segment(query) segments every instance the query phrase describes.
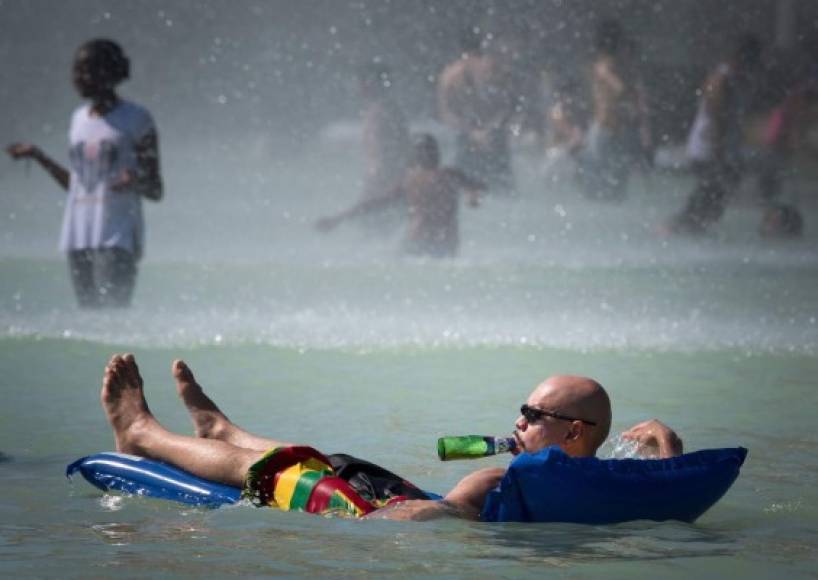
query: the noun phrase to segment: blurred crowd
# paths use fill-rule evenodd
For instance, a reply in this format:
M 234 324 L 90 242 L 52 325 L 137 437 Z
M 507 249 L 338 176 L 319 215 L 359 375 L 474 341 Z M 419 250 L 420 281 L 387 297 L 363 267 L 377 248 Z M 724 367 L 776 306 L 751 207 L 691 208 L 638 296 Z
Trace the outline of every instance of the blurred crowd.
M 818 115 L 818 39 L 806 40 L 790 51 L 771 50 L 754 34 L 742 33 L 724 41 L 723 54 L 715 55 L 697 89 L 677 90 L 676 101 L 689 101 L 690 119 L 683 119 L 685 141 L 673 150 L 674 140 L 656 126 L 668 127 L 671 110 L 657 95 L 668 86 L 661 69 L 646 70 L 646 52 L 618 20 L 599 20 L 584 65 L 552 58 L 541 71 L 526 54 L 525 42 L 510 35 L 499 37 L 473 26 L 462 33 L 458 50 L 435 77 L 437 116 L 454 137 L 453 163 L 446 166 L 438 139 L 431 133 L 412 134 L 398 97 L 403 90 L 389 66 L 377 58 L 357 72 L 361 104 L 365 169 L 360 200 L 342 212 L 317 220 L 316 227 L 325 233 L 347 220 L 360 221 L 373 235 L 404 230 L 403 252 L 428 257 L 452 257 L 459 249 L 459 197 L 465 195 L 471 207 L 478 207 L 481 195 L 515 196 L 511 141 L 529 135 L 542 153 L 546 189 L 561 179 L 582 195 L 600 203 L 625 202 L 632 173 L 671 167 L 692 172 L 696 181 L 683 206 L 655 229 L 662 235 L 700 235 L 716 226 L 745 177 L 756 180 L 760 212 L 759 233 L 765 237 L 798 237 L 805 222 L 796 202 L 786 196 L 783 184 L 797 172 L 799 158 L 818 155 L 810 134 Z M 67 193 L 61 243 L 80 306 L 88 307 L 129 305 L 144 243 L 141 199 L 160 200 L 163 190 L 159 159 L 159 132 L 148 110 L 119 96 L 118 85 L 130 77 L 130 61 L 117 41 L 94 38 L 78 48 L 72 67 L 73 85 L 85 102 L 73 113 L 69 134 L 69 163 L 65 167 L 32 143 L 21 141 L 7 146 L 12 158 L 35 160 Z
M 689 93 L 691 114 L 682 144 L 659 133 L 655 125 L 667 125 L 666 112 L 656 105 L 656 71 L 645 71 L 645 53 L 617 20 L 601 20 L 596 27 L 587 66 L 561 66 L 557 61 L 544 72 L 530 70 L 529 60 L 511 38 L 497 39 L 475 27 L 463 32 L 459 52 L 437 77 L 437 117 L 454 135 L 453 166 L 444 170 L 456 170 L 473 180 L 465 191 L 479 190 L 494 195 L 515 195 L 510 142 L 526 134 L 540 145 L 546 189 L 564 181 L 587 198 L 601 202 L 622 202 L 627 198 L 631 173 L 670 169 L 690 171 L 696 182 L 682 209 L 655 227 L 661 235 L 699 235 L 713 229 L 746 177 L 756 180 L 760 213 L 759 234 L 765 237 L 797 237 L 803 233 L 804 221 L 797 204 L 783 194 L 783 182 L 797 170 L 793 160 L 806 154 L 818 162 L 818 152 L 809 134 L 818 116 L 818 44 L 809 41 L 792 51 L 768 50 L 757 36 L 745 32 L 725 41 L 724 53 L 715 57 L 703 79 Z M 322 229 L 330 229 L 346 218 L 372 214 L 384 207 L 403 203 L 411 216 L 406 246 L 428 255 L 453 255 L 457 248 L 457 215 L 452 203 L 456 188 L 436 185 L 421 195 L 408 126 L 394 99 L 399 90 L 388 67 L 381 64 L 363 69 L 360 76 L 367 168 L 362 203 L 319 223 Z M 428 145 L 429 135 L 420 136 Z

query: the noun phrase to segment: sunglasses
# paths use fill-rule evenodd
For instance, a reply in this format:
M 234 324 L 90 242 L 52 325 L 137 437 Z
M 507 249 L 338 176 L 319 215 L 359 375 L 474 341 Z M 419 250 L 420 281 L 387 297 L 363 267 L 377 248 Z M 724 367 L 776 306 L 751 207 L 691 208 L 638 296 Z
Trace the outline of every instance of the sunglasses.
M 579 421 L 589 425 L 594 426 L 598 423 L 591 421 L 582 419 L 561 414 L 544 410 L 524 404 L 520 407 L 520 413 L 528 423 L 535 423 L 542 420 L 545 417 L 549 417 L 560 420 L 571 421 Z

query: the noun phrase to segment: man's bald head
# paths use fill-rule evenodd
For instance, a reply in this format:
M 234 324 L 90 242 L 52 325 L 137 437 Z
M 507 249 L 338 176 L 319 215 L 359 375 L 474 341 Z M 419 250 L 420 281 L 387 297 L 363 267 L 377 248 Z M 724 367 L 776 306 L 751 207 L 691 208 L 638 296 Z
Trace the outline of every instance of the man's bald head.
M 547 416 L 535 424 L 530 423 L 523 417 L 517 421 L 517 432 L 526 450 L 532 451 L 554 444 L 560 445 L 565 451 L 578 456 L 592 456 L 608 436 L 611 422 L 611 407 L 609 398 L 603 387 L 596 381 L 587 377 L 568 375 L 555 375 L 538 385 L 528 399 L 528 405 L 537 409 L 558 415 L 562 418 Z

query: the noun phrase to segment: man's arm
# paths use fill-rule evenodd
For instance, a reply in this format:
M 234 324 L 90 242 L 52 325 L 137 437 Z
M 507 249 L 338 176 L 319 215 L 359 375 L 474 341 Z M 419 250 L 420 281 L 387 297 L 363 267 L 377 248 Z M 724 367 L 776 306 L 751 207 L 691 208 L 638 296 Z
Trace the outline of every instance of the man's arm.
M 488 188 L 485 183 L 469 176 L 457 168 L 446 168 L 447 176 L 452 180 L 453 184 L 456 188 L 461 189 L 465 192 L 468 198 L 468 202 L 471 207 L 479 207 L 479 192 L 484 191 Z
M 650 121 L 650 108 L 647 90 L 643 81 L 640 77 L 635 84 L 635 96 L 639 127 L 640 140 L 643 153 L 648 163 L 652 165 L 653 155 L 653 142 L 652 131 Z
M 368 517 L 395 520 L 402 520 L 423 521 L 445 517 L 456 517 L 467 519 L 478 520 L 487 494 L 498 485 L 505 471 L 501 468 L 487 468 L 475 472 L 462 479 L 443 500 L 438 501 L 426 500 L 417 500 L 402 502 L 376 511 Z
M 382 519 L 406 521 L 424 521 L 446 517 L 468 518 L 458 507 L 451 504 L 445 500 L 409 500 L 384 507 L 369 514 L 365 517 L 371 519 Z
M 403 185 L 401 184 L 392 189 L 384 196 L 366 199 L 335 215 L 319 219 L 314 226 L 320 231 L 327 232 L 335 228 L 342 222 L 348 219 L 380 210 L 395 204 L 405 196 Z
M 625 91 L 626 87 L 624 82 L 617 73 L 614 68 L 612 59 L 608 57 L 600 58 L 594 65 L 593 72 L 596 81 L 604 86 L 611 91 L 613 95 L 618 97 Z
M 505 468 L 484 468 L 466 476 L 445 496 L 444 500 L 459 509 L 468 518 L 478 520 L 479 516 L 488 493 L 498 486 L 505 472 Z
M 463 65 L 459 63 L 450 65 L 444 69 L 439 78 L 437 95 L 438 105 L 438 112 L 440 119 L 444 124 L 457 131 L 464 131 L 468 129 L 468 125 L 461 115 L 457 113 L 456 108 L 451 105 L 454 98 L 454 94 L 458 87 L 459 82 L 456 78 L 460 73 L 459 67 Z
M 657 420 L 654 419 L 637 424 L 622 434 L 623 439 L 634 441 L 638 444 L 638 451 L 650 457 L 657 457 L 661 459 L 674 457 L 680 455 L 684 452 L 682 439 L 671 428 Z
M 713 136 L 715 152 L 718 157 L 724 156 L 724 145 L 727 129 L 727 119 L 726 94 L 729 70 L 725 67 L 719 67 L 716 72 L 712 73 L 707 79 L 703 88 L 703 101 L 705 109 L 713 120 L 713 127 L 714 131 Z

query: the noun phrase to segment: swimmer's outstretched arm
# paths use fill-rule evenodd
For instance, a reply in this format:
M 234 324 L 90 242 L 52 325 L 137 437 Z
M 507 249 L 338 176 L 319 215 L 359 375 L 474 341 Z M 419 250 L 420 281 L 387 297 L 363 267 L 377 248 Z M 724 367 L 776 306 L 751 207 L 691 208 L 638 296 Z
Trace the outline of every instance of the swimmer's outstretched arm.
M 68 191 L 70 176 L 68 170 L 45 154 L 39 147 L 29 143 L 13 143 L 6 148 L 7 153 L 15 160 L 24 159 L 34 159 L 60 186 L 64 190 Z
M 326 232 L 332 230 L 345 220 L 367 214 L 384 209 L 397 203 L 405 197 L 405 192 L 401 184 L 390 190 L 388 193 L 382 196 L 364 200 L 354 205 L 350 208 L 335 215 L 319 219 L 315 225 L 316 229 Z

